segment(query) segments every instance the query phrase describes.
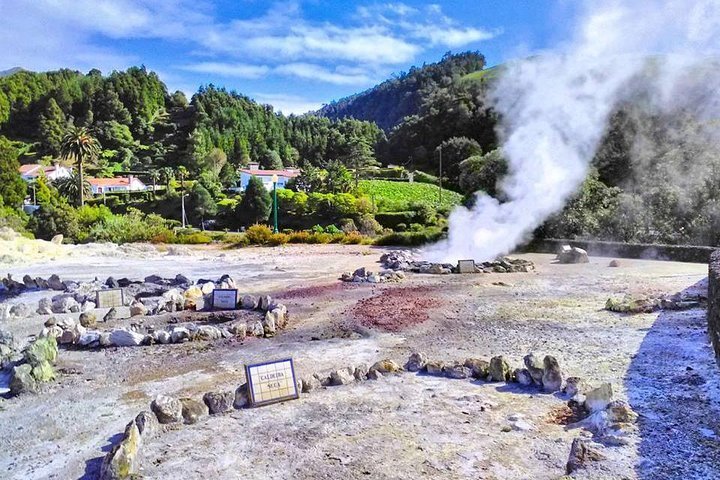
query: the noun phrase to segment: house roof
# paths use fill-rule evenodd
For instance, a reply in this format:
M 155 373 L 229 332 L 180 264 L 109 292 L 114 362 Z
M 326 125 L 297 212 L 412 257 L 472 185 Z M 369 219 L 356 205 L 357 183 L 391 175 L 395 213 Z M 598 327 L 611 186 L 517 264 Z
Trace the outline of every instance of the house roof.
M 247 169 L 240 169 L 240 172 L 260 177 L 276 175 L 291 178 L 297 177 L 300 173 L 300 170 L 269 170 L 259 169 L 255 170 Z
M 130 186 L 130 178 L 122 177 L 116 177 L 114 178 L 87 178 L 87 181 L 93 186 L 99 187 L 122 186 Z M 132 179 L 139 181 L 141 181 L 135 177 Z
M 38 164 L 27 164 L 20 166 L 19 171 L 21 175 L 30 176 L 39 176 L 43 172 L 47 175 L 57 170 L 57 166 L 45 166 Z

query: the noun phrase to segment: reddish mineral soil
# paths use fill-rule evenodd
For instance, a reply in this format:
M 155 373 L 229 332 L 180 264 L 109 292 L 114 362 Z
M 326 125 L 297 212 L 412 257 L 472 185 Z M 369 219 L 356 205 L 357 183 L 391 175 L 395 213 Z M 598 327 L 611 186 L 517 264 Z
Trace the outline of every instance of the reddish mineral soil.
M 423 323 L 429 319 L 428 310 L 440 308 L 444 302 L 432 297 L 432 290 L 427 287 L 416 287 L 414 288 L 406 288 L 388 289 L 379 294 L 372 297 L 360 300 L 349 312 L 356 321 L 365 327 L 376 328 L 391 332 L 398 332 L 411 326 Z

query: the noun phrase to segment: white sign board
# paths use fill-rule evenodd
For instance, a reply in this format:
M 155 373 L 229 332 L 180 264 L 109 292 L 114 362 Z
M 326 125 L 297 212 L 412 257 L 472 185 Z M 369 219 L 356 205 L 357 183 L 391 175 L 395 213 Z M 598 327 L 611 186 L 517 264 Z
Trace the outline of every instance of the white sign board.
M 277 361 L 245 366 L 248 387 L 249 401 L 252 406 L 260 406 L 283 401 L 300 398 L 299 397 L 292 358 Z
M 116 288 L 117 289 L 100 290 L 96 291 L 96 306 L 99 308 L 105 308 L 120 307 L 124 305 L 124 294 L 122 289 Z
M 458 273 L 464 274 L 465 273 L 476 273 L 476 266 L 474 260 L 458 260 Z
M 237 309 L 238 295 L 238 289 L 213 289 L 212 306 L 213 309 L 222 310 L 233 310 Z

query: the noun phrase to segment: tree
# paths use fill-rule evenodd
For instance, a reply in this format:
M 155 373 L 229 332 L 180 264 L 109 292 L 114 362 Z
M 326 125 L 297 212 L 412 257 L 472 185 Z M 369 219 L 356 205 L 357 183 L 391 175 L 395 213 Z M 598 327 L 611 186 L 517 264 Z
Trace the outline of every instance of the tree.
M 448 178 L 451 183 L 457 185 L 459 181 L 460 163 L 470 157 L 482 154 L 482 149 L 478 142 L 472 139 L 465 137 L 452 137 L 438 146 L 435 152 L 435 161 L 439 168 L 440 156 L 442 156 L 442 176 Z
M 237 218 L 242 225 L 249 225 L 257 223 L 263 223 L 267 221 L 269 216 L 272 204 L 271 196 L 259 178 L 252 176 L 249 181 L 241 201 L 238 205 L 235 212 Z
M 50 98 L 43 113 L 39 116 L 39 132 L 42 152 L 49 155 L 55 156 L 59 155 L 62 141 L 67 127 L 67 123 L 65 115 L 58 105 L 54 98 Z
M 219 179 L 222 185 L 226 187 L 230 187 L 235 185 L 239 177 L 236 169 L 234 165 L 228 162 L 224 164 L 219 174 Z
M 216 174 L 219 174 L 222 169 L 227 162 L 227 156 L 223 150 L 219 148 L 213 148 L 205 157 L 202 162 L 204 168 L 210 170 Z
M 166 186 L 166 192 L 170 191 L 170 186 L 171 182 L 175 177 L 175 173 L 172 167 L 162 167 L 159 172 L 162 179 Z
M 279 170 L 283 169 L 283 163 L 281 158 L 277 151 L 273 150 L 266 150 L 263 154 L 260 159 L 260 164 L 263 169 L 272 170 Z
M 366 139 L 358 137 L 350 138 L 348 151 L 343 158 L 343 163 L 349 168 L 353 170 L 356 188 L 357 188 L 361 171 L 366 168 L 377 164 L 373 151 L 372 146 L 368 143 Z
M 83 169 L 86 162 L 91 162 L 96 159 L 100 151 L 100 143 L 90 134 L 89 130 L 83 127 L 72 127 L 63 139 L 61 147 L 61 155 L 66 159 L 75 162 L 78 167 L 78 176 L 77 174 L 79 202 L 80 206 L 84 205 L 84 173 Z
M 318 168 L 311 165 L 307 165 L 298 176 L 293 179 L 288 183 L 287 187 L 292 188 L 300 192 L 321 192 L 324 188 L 325 179 L 327 175 L 327 171 Z
M 480 190 L 496 198 L 498 194 L 497 185 L 498 181 L 506 175 L 508 170 L 507 162 L 503 156 L 500 149 L 496 149 L 484 155 L 478 155 L 472 156 L 462 161 L 459 166 L 459 185 L 463 192 L 468 195 Z
M 347 168 L 338 161 L 334 161 L 329 164 L 327 168 L 327 174 L 325 180 L 324 191 L 332 193 L 348 193 L 352 188 L 353 176 Z M 356 186 L 357 184 L 357 178 L 356 180 Z
M 19 171 L 18 152 L 6 137 L 0 136 L 0 200 L 4 205 L 19 209 L 22 205 L 26 195 L 26 184 L 20 175 Z
M 154 195 L 157 187 L 157 183 L 160 179 L 161 175 L 159 170 L 153 169 L 148 172 L 148 175 L 152 182 L 153 187 L 152 191 Z
M 204 226 L 205 218 L 216 215 L 217 213 L 217 205 L 208 191 L 199 181 L 194 186 L 190 194 L 190 199 L 192 207 L 192 215 L 200 219 L 202 228 L 204 231 Z
M 52 184 L 60 194 L 69 200 L 80 198 L 80 192 L 78 192 L 78 188 L 81 183 L 78 172 L 73 172 L 67 177 L 62 177 L 53 181 Z M 88 196 L 92 195 L 92 188 L 89 182 L 83 179 L 82 181 L 83 189 L 82 196 Z

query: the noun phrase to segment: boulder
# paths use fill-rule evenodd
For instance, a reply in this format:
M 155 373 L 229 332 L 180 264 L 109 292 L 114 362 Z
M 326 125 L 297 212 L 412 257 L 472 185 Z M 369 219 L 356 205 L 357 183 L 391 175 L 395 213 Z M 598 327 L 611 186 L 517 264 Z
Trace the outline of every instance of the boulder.
M 427 362 L 427 357 L 424 353 L 420 352 L 413 352 L 410 356 L 407 363 L 405 365 L 405 369 L 410 372 L 418 372 L 423 370 Z
M 173 327 L 170 333 L 170 339 L 171 343 L 181 343 L 186 342 L 190 340 L 190 333 L 188 329 L 184 327 L 179 327 L 175 326 L 177 327 Z
M 442 376 L 444 367 L 445 366 L 444 362 L 440 361 L 429 361 L 425 363 L 425 368 L 428 374 L 431 375 Z
M 369 370 L 368 366 L 364 364 L 359 364 L 354 370 L 353 374 L 356 380 L 359 381 L 363 381 L 367 379 L 367 377 Z
M 380 371 L 376 370 L 370 369 L 368 373 L 367 378 L 369 380 L 378 380 L 384 376 Z
M 562 390 L 563 376 L 557 360 L 554 356 L 546 355 L 543 361 L 544 367 L 544 373 L 542 379 L 543 388 L 545 392 L 551 393 Z
M 24 393 L 28 393 L 37 391 L 37 383 L 35 379 L 32 375 L 32 367 L 28 364 L 23 364 L 13 368 L 9 386 L 11 395 L 18 395 Z
M 170 332 L 169 332 L 165 330 L 160 330 L 156 332 L 155 341 L 160 344 L 169 344 L 171 341 L 171 337 Z
M 524 386 L 528 386 L 533 385 L 534 381 L 528 369 L 515 369 L 514 376 L 518 383 Z
M 262 322 L 258 321 L 257 321 L 248 325 L 249 331 L 248 329 L 248 334 L 253 336 L 260 337 L 264 336 L 265 331 Z
M 12 305 L 9 311 L 9 317 L 19 319 L 26 318 L 31 315 L 31 310 L 29 306 L 23 302 Z
M 105 283 L 105 285 L 109 288 L 120 288 L 120 285 L 118 281 L 111 276 L 112 277 L 108 277 Z
M 620 260 L 614 259 L 609 262 L 608 266 L 612 268 L 616 268 L 621 266 Z
M 242 308 L 250 310 L 253 310 L 258 308 L 258 298 L 254 296 L 250 295 L 245 295 L 244 297 L 243 295 L 241 302 Z
M 148 308 L 141 302 L 137 302 L 136 300 L 130 307 L 130 315 L 133 316 L 144 316 L 148 314 Z
M 144 335 L 124 329 L 115 329 L 110 332 L 109 340 L 111 345 L 121 347 L 138 346 L 142 344 L 144 340 Z
M 489 374 L 493 381 L 504 382 L 510 381 L 512 378 L 512 373 L 511 369 L 509 365 L 503 356 L 496 356 L 491 359 L 489 367 Z
M 587 252 L 583 249 L 576 247 L 568 245 L 563 245 L 557 255 L 556 259 L 558 263 L 567 264 L 585 263 L 589 263 L 589 258 Z
M 542 378 L 544 374 L 544 366 L 542 362 L 534 353 L 530 353 L 524 357 L 524 363 L 532 378 L 535 384 L 541 386 L 542 384 Z
M 136 416 L 135 420 L 139 433 L 142 438 L 149 438 L 154 436 L 159 432 L 160 428 L 158 420 L 156 416 L 151 412 L 146 410 L 141 412 Z
M 100 332 L 99 342 L 100 346 L 104 347 L 108 347 L 112 346 L 112 344 L 110 338 L 110 332 L 102 331 L 104 332 Z
M 91 312 L 84 312 L 79 316 L 79 321 L 82 326 L 86 328 L 94 328 L 97 324 L 97 319 L 95 314 Z
M 303 393 L 307 393 L 322 387 L 322 384 L 319 378 L 315 375 L 310 375 L 301 379 L 301 390 Z
M 117 319 L 118 315 L 117 309 L 115 307 L 111 307 L 105 315 L 104 314 L 103 321 L 105 322 L 109 322 L 114 320 Z
M 220 329 L 216 327 L 209 325 L 200 325 L 195 333 L 195 338 L 199 340 L 206 340 L 210 341 L 215 340 L 222 338 L 222 333 Z
M 237 409 L 245 408 L 249 403 L 249 399 L 248 386 L 246 382 L 236 389 L 234 398 L 233 407 Z
M 164 311 L 170 312 L 181 311 L 184 309 L 185 303 L 185 298 L 181 291 L 177 289 L 172 289 L 162 294 L 160 302 Z
M 208 415 L 209 411 L 208 407 L 202 402 L 188 398 L 181 398 L 180 401 L 182 405 L 182 416 L 185 424 L 194 424 L 204 417 Z
M 203 401 L 207 406 L 210 414 L 220 414 L 232 410 L 234 401 L 234 394 L 231 392 L 208 392 L 203 397 Z
M 238 338 L 243 339 L 246 337 L 247 331 L 247 324 L 243 322 L 232 323 L 228 328 L 229 332 Z
M 78 344 L 85 347 L 94 348 L 100 346 L 100 332 L 96 331 L 88 331 L 80 337 L 77 341 L 77 345 Z
M 64 331 L 57 325 L 52 325 L 48 327 L 44 327 L 40 334 L 40 337 L 51 337 L 55 338 L 58 342 Z
M 376 371 L 382 374 L 397 373 L 401 372 L 403 368 L 393 361 L 389 359 L 384 359 L 373 364 L 369 371 Z
M 565 386 L 562 391 L 571 397 L 573 397 L 578 394 L 584 394 L 587 386 L 584 380 L 578 377 L 568 377 L 566 380 Z
M 464 366 L 470 369 L 472 377 L 480 379 L 486 379 L 489 374 L 489 362 L 485 360 L 476 358 L 469 358 L 464 361 Z
M 211 294 L 214 290 L 215 286 L 214 282 L 207 281 L 201 285 L 200 284 L 201 291 L 203 295 L 207 295 Z
M 72 296 L 66 295 L 62 295 L 62 296 L 54 298 L 52 304 L 51 309 L 53 313 L 74 313 L 79 312 L 80 306 L 76 300 Z
M 353 368 L 343 368 L 333 371 L 330 375 L 331 381 L 331 385 L 337 386 L 340 385 L 344 385 L 352 383 L 355 381 L 354 372 Z
M 50 242 L 56 245 L 60 245 L 63 243 L 64 237 L 62 234 L 57 234 L 51 238 Z
M 608 404 L 605 410 L 607 413 L 608 421 L 612 423 L 636 423 L 639 414 L 635 413 L 627 402 L 620 400 L 614 400 Z
M 141 444 L 141 436 L 136 422 L 133 420 L 126 428 L 122 441 L 113 447 L 103 460 L 100 470 L 99 476 L 100 480 L 122 480 L 130 478 L 138 471 L 138 456 Z
M 40 299 L 38 303 L 38 307 L 36 311 L 37 315 L 49 315 L 53 313 L 52 308 L 52 302 L 50 298 L 45 297 Z
M 277 328 L 282 329 L 286 327 L 288 319 L 288 312 L 286 306 L 282 304 L 271 304 L 270 308 L 270 312 L 275 316 L 275 321 Z
M 181 401 L 173 397 L 160 394 L 151 402 L 151 409 L 158 419 L 159 423 L 164 424 L 179 423 L 183 422 L 183 405 Z
M 568 460 L 566 466 L 566 473 L 569 475 L 580 469 L 585 467 L 586 463 L 590 461 L 598 461 L 605 458 L 599 451 L 592 447 L 588 441 L 580 438 L 575 438 L 572 443 Z
M 38 286 L 34 279 L 29 275 L 25 274 L 23 278 L 23 283 L 27 289 L 33 289 L 38 288 Z
M 55 273 L 48 278 L 47 283 L 49 288 L 53 290 L 59 291 L 63 291 L 65 290 L 65 286 L 60 279 Z
M 262 322 L 264 334 L 267 337 L 273 337 L 276 332 L 276 315 L 272 312 L 267 312 Z
M 29 345 L 24 352 L 24 357 L 27 363 L 34 367 L 46 363 L 54 364 L 58 354 L 58 349 L 56 339 L 49 337 L 39 338 Z
M 175 277 L 174 282 L 175 285 L 182 286 L 189 285 L 191 282 L 189 278 L 181 274 L 177 274 Z
M 269 310 L 272 303 L 272 298 L 268 295 L 263 295 L 259 297 L 258 308 L 264 311 L 268 311 Z
M 354 277 L 359 277 L 364 279 L 368 274 L 365 267 L 362 267 L 355 270 L 352 275 Z
M 587 410 L 592 413 L 604 410 L 613 401 L 613 394 L 612 385 L 609 383 L 604 383 L 599 387 L 586 392 L 584 405 Z
M 446 377 L 456 379 L 464 379 L 470 377 L 472 373 L 471 369 L 459 363 L 454 363 L 454 364 L 443 366 L 443 372 Z
M 89 300 L 85 300 L 82 304 L 79 311 L 84 313 L 93 311 L 96 307 L 96 304 L 93 302 Z
M 184 291 L 183 295 L 185 299 L 184 304 L 184 309 L 191 310 L 202 310 L 204 307 L 204 294 L 201 288 L 196 285 L 192 285 Z
M 35 280 L 36 285 L 41 289 L 48 289 L 49 287 L 47 280 L 44 279 L 40 277 L 36 277 Z

